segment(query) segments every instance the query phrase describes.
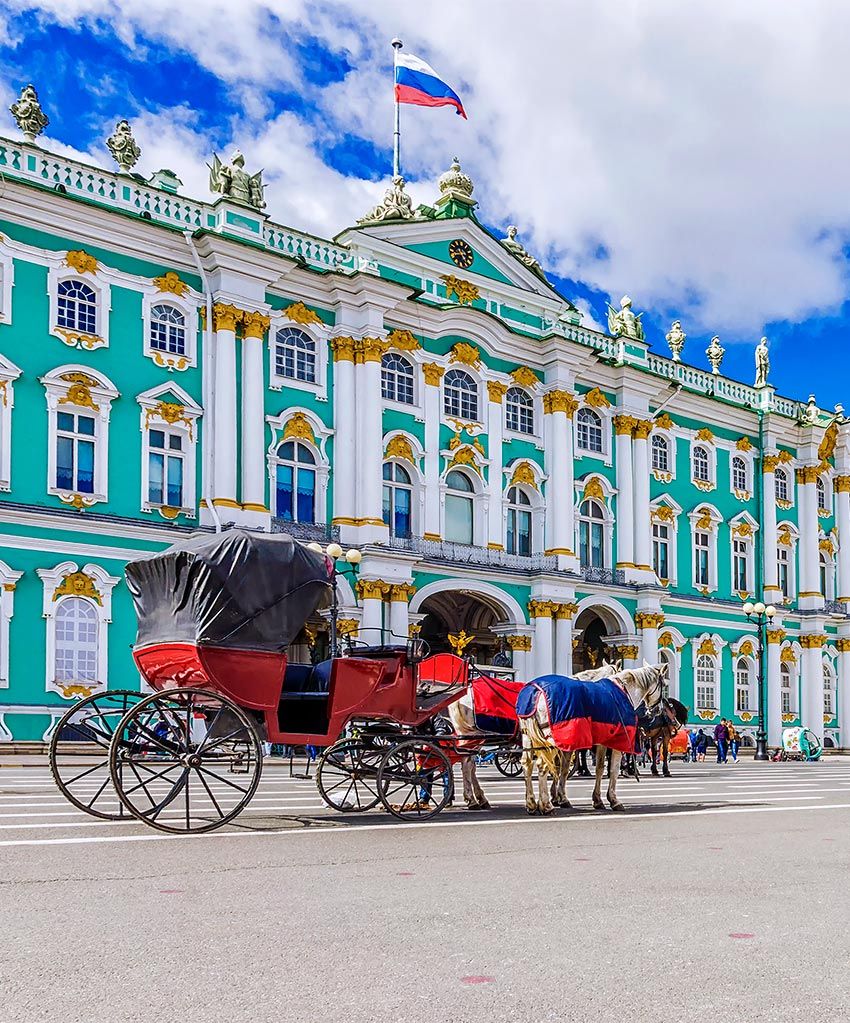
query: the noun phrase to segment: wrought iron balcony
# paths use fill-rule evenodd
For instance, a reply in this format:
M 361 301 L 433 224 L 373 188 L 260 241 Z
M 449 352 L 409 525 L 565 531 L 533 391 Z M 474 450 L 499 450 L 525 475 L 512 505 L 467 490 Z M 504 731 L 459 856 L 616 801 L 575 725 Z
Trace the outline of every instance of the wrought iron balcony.
M 843 615 L 847 614 L 847 605 L 845 601 L 830 600 L 826 600 L 824 604 L 824 609 L 827 613 Z
M 588 582 L 617 585 L 625 585 L 625 572 L 621 569 L 609 569 L 597 567 L 585 566 L 580 567 L 580 573 L 583 579 Z
M 339 541 L 339 527 L 326 523 L 316 523 L 296 522 L 272 516 L 271 523 L 271 533 L 287 533 L 297 540 L 323 542 Z
M 420 537 L 390 536 L 389 545 L 392 549 L 403 550 L 422 555 L 430 560 L 450 563 L 456 565 L 472 565 L 525 573 L 532 572 L 556 570 L 557 557 L 540 554 L 524 555 L 512 554 L 499 550 L 447 541 L 427 540 Z

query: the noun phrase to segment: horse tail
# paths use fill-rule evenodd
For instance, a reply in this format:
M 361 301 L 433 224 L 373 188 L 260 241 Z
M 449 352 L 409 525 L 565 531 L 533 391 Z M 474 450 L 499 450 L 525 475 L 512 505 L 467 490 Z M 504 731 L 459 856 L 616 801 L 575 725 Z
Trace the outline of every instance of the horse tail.
M 557 778 L 559 771 L 559 751 L 545 734 L 536 714 L 522 720 L 522 725 L 524 736 L 530 745 L 526 748 L 538 758 L 548 772 Z

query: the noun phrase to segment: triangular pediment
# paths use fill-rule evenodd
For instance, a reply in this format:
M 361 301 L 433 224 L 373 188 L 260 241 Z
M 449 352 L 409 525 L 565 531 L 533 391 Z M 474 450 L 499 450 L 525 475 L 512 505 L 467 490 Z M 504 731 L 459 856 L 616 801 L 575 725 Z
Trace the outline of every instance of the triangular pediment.
M 435 271 L 477 279 L 492 285 L 519 289 L 547 299 L 554 299 L 573 307 L 554 287 L 529 268 L 472 216 L 444 219 L 432 219 L 424 216 L 409 220 L 381 222 L 351 229 L 343 233 L 338 240 L 360 251 L 371 251 L 377 262 L 402 270 L 412 257 L 421 263 L 430 260 Z M 393 248 L 399 250 L 394 260 Z

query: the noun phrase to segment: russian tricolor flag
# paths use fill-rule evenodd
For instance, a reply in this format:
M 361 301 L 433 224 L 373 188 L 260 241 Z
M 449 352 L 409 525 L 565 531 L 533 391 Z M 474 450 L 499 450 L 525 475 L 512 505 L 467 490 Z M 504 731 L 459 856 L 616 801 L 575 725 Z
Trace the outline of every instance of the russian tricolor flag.
M 429 64 L 412 54 L 399 52 L 396 59 L 395 80 L 395 98 L 400 103 L 434 107 L 446 105 L 453 106 L 458 114 L 466 118 L 464 109 L 459 97 L 437 74 Z

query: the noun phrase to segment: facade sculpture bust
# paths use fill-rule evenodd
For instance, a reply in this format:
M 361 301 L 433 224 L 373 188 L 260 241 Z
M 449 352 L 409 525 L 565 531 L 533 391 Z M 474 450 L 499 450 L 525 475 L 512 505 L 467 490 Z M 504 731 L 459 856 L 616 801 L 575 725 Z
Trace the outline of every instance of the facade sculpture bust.
M 510 225 L 507 230 L 507 236 L 501 240 L 502 245 L 511 252 L 525 265 L 539 276 L 543 277 L 544 273 L 541 265 L 537 259 L 530 255 L 527 251 L 516 239 L 518 228 L 514 225 Z
M 228 197 L 234 201 L 261 210 L 265 208 L 264 193 L 264 185 L 262 181 L 262 170 L 252 175 L 244 170 L 245 159 L 240 150 L 236 149 L 233 154 L 229 163 L 223 163 L 217 155 L 213 155 L 213 163 L 210 167 L 210 190 Z
M 767 386 L 767 382 L 770 365 L 769 358 L 767 337 L 762 337 L 755 350 L 755 357 L 756 373 L 754 387 L 759 388 Z

